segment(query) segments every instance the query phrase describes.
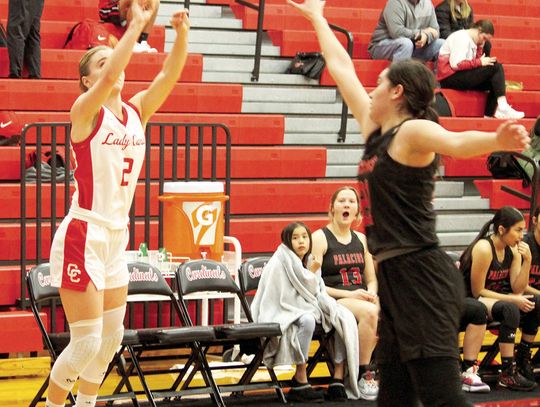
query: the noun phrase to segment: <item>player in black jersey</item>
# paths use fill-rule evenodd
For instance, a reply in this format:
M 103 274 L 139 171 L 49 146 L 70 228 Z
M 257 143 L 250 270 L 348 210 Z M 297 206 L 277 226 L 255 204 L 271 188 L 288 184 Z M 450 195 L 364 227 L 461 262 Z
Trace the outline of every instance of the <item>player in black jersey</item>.
M 527 244 L 521 240 L 526 229 L 524 218 L 520 211 L 513 207 L 507 206 L 498 210 L 490 221 L 485 224 L 476 238 L 462 254 L 460 267 L 463 272 L 468 294 L 486 305 L 490 319 L 501 322 L 499 333 L 499 344 L 502 362 L 502 370 L 499 376 L 498 385 L 516 390 L 530 390 L 536 386 L 530 362 L 530 352 L 526 352 L 529 358 L 519 357 L 517 366 L 514 362 L 514 346 L 516 329 L 521 324 L 523 334 L 520 347 L 528 350 L 536 335 L 538 327 L 538 312 L 533 296 L 524 294 L 528 282 L 531 263 L 531 253 Z
M 447 405 L 455 407 L 470 406 L 461 389 L 460 374 L 457 361 L 459 357 L 456 339 L 464 300 L 463 280 L 447 255 L 439 248 L 435 225 L 436 217 L 432 202 L 435 184 L 434 177 L 438 168 L 437 153 L 455 157 L 469 157 L 485 154 L 495 150 L 514 150 L 527 148 L 530 139 L 524 126 L 511 121 L 501 124 L 496 132 L 464 131 L 451 133 L 436 123 L 437 115 L 433 108 L 435 80 L 432 72 L 419 62 L 410 60 L 393 63 L 379 75 L 377 87 L 369 94 L 360 82 L 351 59 L 334 34 L 323 15 L 325 1 L 305 0 L 300 3 L 286 0 L 311 22 L 315 30 L 330 73 L 352 113 L 359 122 L 366 144 L 359 170 L 363 215 L 370 250 L 377 261 L 377 275 L 381 313 L 379 339 L 376 352 L 380 376 L 379 406 L 416 406 L 419 398 L 424 407 Z
M 368 400 L 376 400 L 378 393 L 378 385 L 374 379 L 374 374 L 370 367 L 370 363 L 377 336 L 377 326 L 379 310 L 377 292 L 377 282 L 372 257 L 367 248 L 366 236 L 351 229 L 354 222 L 360 220 L 359 199 L 357 191 L 353 188 L 347 186 L 338 189 L 332 196 L 329 211 L 330 223 L 325 227 L 314 232 L 312 254 L 318 258 L 322 258 L 321 274 L 327 288 L 328 294 L 350 310 L 354 314 L 358 324 L 359 346 L 360 350 L 359 361 L 359 388 L 361 397 Z
M 539 220 L 540 210 L 540 206 L 535 208 L 533 215 L 532 222 L 534 226 L 532 231 L 525 236 L 523 241 L 528 244 L 531 252 L 531 266 L 529 274 L 529 281 L 525 293 L 533 296 L 538 308 L 540 308 L 538 305 L 540 296 L 540 225 Z M 519 365 L 523 366 L 522 370 L 531 377 L 530 372 L 532 369 L 529 362 L 531 358 L 531 343 L 534 338 L 523 338 L 518 348 L 516 354 L 516 359 Z M 540 123 L 539 119 L 536 124 Z

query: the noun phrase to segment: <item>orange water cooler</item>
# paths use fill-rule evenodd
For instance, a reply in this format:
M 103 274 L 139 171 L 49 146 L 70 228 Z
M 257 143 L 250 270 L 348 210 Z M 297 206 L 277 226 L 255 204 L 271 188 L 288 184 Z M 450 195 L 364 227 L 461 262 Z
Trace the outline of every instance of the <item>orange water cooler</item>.
M 225 203 L 229 198 L 224 192 L 223 182 L 191 182 L 166 182 L 164 186 L 163 195 L 159 196 L 159 200 L 163 203 L 163 245 L 174 256 L 188 257 L 192 259 L 208 258 L 221 262 L 224 250 L 224 211 Z

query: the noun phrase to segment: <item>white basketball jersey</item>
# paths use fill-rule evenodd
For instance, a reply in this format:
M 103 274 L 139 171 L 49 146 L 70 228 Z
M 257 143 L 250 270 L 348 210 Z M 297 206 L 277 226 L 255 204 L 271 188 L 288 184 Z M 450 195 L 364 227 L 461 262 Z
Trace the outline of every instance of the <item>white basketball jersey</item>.
M 129 212 L 145 154 L 145 134 L 138 111 L 131 105 L 123 103 L 122 108 L 122 120 L 116 117 L 110 110 L 103 106 L 100 111 L 96 126 L 90 136 L 81 143 L 73 143 L 72 148 L 74 152 L 76 167 L 74 175 L 76 187 L 72 200 L 70 213 L 74 218 L 93 223 L 100 224 L 112 229 L 122 229 L 126 227 L 129 219 Z

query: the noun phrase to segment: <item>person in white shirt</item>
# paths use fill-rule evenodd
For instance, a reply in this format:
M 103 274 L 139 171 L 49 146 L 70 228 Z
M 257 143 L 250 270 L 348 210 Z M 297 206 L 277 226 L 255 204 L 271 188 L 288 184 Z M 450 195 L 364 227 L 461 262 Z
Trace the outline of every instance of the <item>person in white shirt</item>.
M 475 90 L 488 91 L 488 97 L 483 115 L 500 119 L 520 119 L 524 117 L 524 112 L 516 111 L 509 105 L 506 97 L 505 78 L 504 68 L 495 56 L 486 56 L 484 50 L 485 42 L 491 40 L 494 34 L 494 26 L 490 20 L 478 20 L 470 29 L 456 31 L 449 36 L 439 51 L 437 78 L 442 88 L 461 90 Z

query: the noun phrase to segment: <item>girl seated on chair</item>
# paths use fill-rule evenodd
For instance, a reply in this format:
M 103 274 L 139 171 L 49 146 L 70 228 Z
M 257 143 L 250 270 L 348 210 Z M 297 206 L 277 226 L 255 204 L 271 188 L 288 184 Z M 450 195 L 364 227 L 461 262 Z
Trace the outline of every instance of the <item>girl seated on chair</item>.
M 492 219 L 484 225 L 477 237 L 462 254 L 460 267 L 464 274 L 468 294 L 486 305 L 490 319 L 501 323 L 499 330 L 499 344 L 502 362 L 502 369 L 498 379 L 498 385 L 514 390 L 530 391 L 536 386 L 530 363 L 530 347 L 537 333 L 539 316 L 538 296 L 524 294 L 528 282 L 531 263 L 531 253 L 529 247 L 523 240 L 523 233 L 526 228 L 524 218 L 520 211 L 510 206 L 505 206 L 497 211 Z M 523 334 L 514 362 L 514 352 L 515 332 L 520 325 Z
M 292 380 L 292 386 L 287 398 L 291 401 L 304 402 L 323 401 L 323 394 L 309 386 L 307 374 L 307 364 L 309 348 L 317 322 L 321 325 L 326 333 L 335 328 L 334 341 L 334 359 L 335 365 L 334 376 L 328 388 L 326 399 L 335 401 L 358 397 L 357 369 L 358 351 L 358 340 L 356 322 L 353 314 L 328 295 L 320 275 L 321 259 L 311 257 L 311 234 L 309 228 L 301 222 L 294 222 L 285 227 L 281 234 L 281 244 L 264 268 L 257 292 L 252 303 L 252 312 L 255 322 L 277 322 L 281 325 L 282 336 L 270 343 L 265 352 L 264 361 L 267 366 L 296 364 L 296 371 Z M 348 375 L 343 363 L 347 361 Z

